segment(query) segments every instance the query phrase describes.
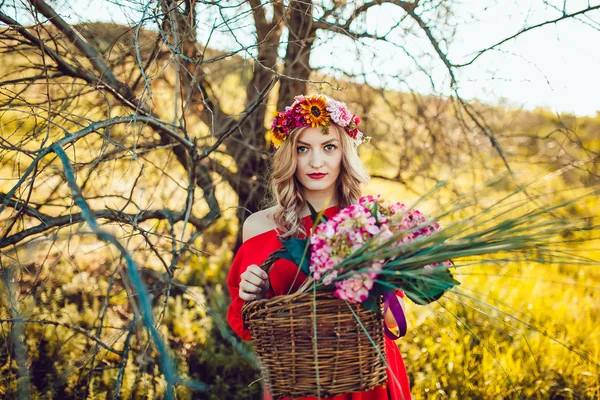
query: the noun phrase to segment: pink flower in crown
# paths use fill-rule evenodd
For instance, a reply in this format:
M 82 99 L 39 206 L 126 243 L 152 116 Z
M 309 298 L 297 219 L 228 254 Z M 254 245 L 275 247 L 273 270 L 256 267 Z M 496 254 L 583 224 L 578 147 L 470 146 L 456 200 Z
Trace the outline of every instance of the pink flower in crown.
M 281 120 L 281 126 L 285 128 L 288 132 L 295 127 L 294 125 L 294 121 L 290 118 L 287 116 Z
M 350 136 L 355 139 L 357 138 L 359 132 L 358 127 L 359 122 L 360 124 L 360 119 L 354 115 L 353 114 L 348 124 L 345 128 L 345 129 Z
M 305 96 L 303 95 L 298 95 L 294 97 L 295 102 L 294 100 L 293 106 L 294 106 L 305 101 Z
M 304 115 L 300 113 L 300 109 L 301 108 L 297 107 L 293 110 L 293 114 L 291 118 L 295 127 L 295 128 L 299 128 L 303 127 L 307 125 L 306 120 Z
M 340 126 L 345 127 L 349 125 L 352 121 L 353 114 L 349 110 L 346 104 L 342 102 L 334 100 L 328 99 L 327 103 L 328 105 L 327 110 L 330 114 L 331 120 Z
M 275 116 L 272 122 L 271 129 L 273 130 L 277 128 L 284 117 L 281 116 L 285 114 L 283 113 L 275 113 Z

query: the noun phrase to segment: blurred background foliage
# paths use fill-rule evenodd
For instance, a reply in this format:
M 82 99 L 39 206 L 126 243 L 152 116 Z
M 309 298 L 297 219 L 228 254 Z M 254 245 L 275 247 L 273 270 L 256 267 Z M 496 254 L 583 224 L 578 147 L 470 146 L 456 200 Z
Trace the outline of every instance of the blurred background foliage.
M 437 303 L 426 307 L 409 304 L 409 332 L 399 342 L 415 398 L 599 398 L 600 392 L 600 271 L 593 265 L 564 266 L 550 260 L 543 264 L 501 262 L 457 269 L 461 286 Z M 19 380 L 27 379 L 31 398 L 113 398 L 118 384 L 122 398 L 156 398 L 165 395 L 165 382 L 160 372 L 157 353 L 145 329 L 135 329 L 132 317 L 138 310 L 123 258 L 113 247 L 98 240 L 83 223 L 73 223 L 23 238 L 2 248 L 0 295 L 0 395 L 7 399 L 22 396 Z M 418 208 L 430 215 L 466 192 L 511 168 L 511 174 L 481 193 L 478 203 L 439 222 L 443 224 L 475 212 L 508 194 L 520 183 L 543 177 L 535 188 L 541 202 L 561 201 L 599 184 L 600 118 L 558 114 L 545 109 L 525 110 L 470 101 L 468 110 L 478 115 L 503 151 L 502 156 L 454 99 L 379 89 L 312 71 L 311 82 L 329 81 L 331 85 L 308 83 L 306 93 L 323 92 L 347 103 L 362 120 L 360 129 L 374 139 L 360 150 L 361 157 L 374 177 L 364 194 L 380 193 L 409 205 L 445 178 L 451 183 Z M 240 211 L 247 205 L 224 175 L 241 176 L 239 158 L 224 150 L 237 140 L 233 137 L 202 163 L 217 163 L 227 170 L 211 170 L 221 214 L 198 235 L 181 220 L 157 219 L 103 221 L 103 228 L 119 239 L 136 260 L 151 297 L 156 325 L 175 359 L 179 375 L 207 384 L 206 393 L 180 385 L 176 389 L 177 398 L 236 399 L 262 398 L 262 386 L 250 343 L 241 343 L 224 320 L 229 300 L 225 279 L 239 241 Z M 9 38 L 4 30 L 2 48 L 19 48 L 19 52 L 1 55 L 0 74 L 4 83 L 1 93 L 0 127 L 4 143 L 0 157 L 0 190 L 2 201 L 32 160 L 30 152 L 54 142 L 92 122 L 127 114 L 127 106 L 106 99 L 107 93 L 59 76 L 33 84 L 5 84 L 9 80 L 38 73 L 31 66 L 47 62 L 38 51 Z M 87 136 L 66 150 L 75 168 L 78 184 L 92 208 L 140 216 L 147 209 L 184 210 L 188 194 L 188 172 L 174 156 L 172 144 L 163 144 L 154 129 L 141 124 L 120 124 Z M 40 160 L 34 183 L 16 193 L 37 211 L 52 218 L 78 211 L 54 153 Z M 91 22 L 75 28 L 102 53 L 118 79 L 129 82 L 138 75 L 131 27 Z M 246 110 L 246 88 L 252 79 L 252 61 L 207 48 L 204 58 L 224 58 L 210 71 L 212 89 L 218 91 L 220 108 L 235 116 Z M 178 76 L 173 64 L 166 62 L 149 65 L 153 97 L 147 100 L 164 121 L 176 121 L 181 100 L 173 89 Z M 196 103 L 186 113 L 186 129 L 199 146 L 210 146 L 217 139 L 199 115 L 204 105 Z M 1 214 L 3 240 L 38 225 L 26 212 L 14 224 L 15 208 L 5 208 Z M 591 260 L 599 260 L 598 232 L 591 232 L 589 240 L 570 247 Z M 598 199 L 587 199 L 568 210 L 575 217 L 598 218 Z M 279 82 L 266 98 L 265 127 L 278 104 Z M 148 58 L 156 34 L 140 29 L 139 49 Z M 207 202 L 198 200 L 191 207 L 192 216 L 209 213 Z M 60 111 L 45 109 L 47 95 L 61 104 Z M 64 40 L 58 45 L 67 56 L 77 51 Z M 249 180 L 263 182 L 266 170 L 255 170 Z M 52 26 L 46 26 L 47 41 L 59 36 Z M 257 183 L 253 188 L 262 199 L 266 189 Z M 76 59 L 83 68 L 92 68 L 84 57 Z M 21 355 L 28 374 L 19 373 Z M 177 261 L 169 266 L 157 254 Z M 195 199 L 206 195 L 195 187 Z M 19 148 L 11 149 L 8 143 L 19 143 Z

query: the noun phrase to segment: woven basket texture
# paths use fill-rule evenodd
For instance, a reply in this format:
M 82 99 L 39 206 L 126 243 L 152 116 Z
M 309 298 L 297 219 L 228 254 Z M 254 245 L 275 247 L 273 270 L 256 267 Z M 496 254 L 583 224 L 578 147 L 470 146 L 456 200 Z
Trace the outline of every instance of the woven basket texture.
M 318 292 L 314 293 L 296 293 L 248 302 L 242 308 L 243 319 L 251 334 L 257 356 L 261 363 L 262 373 L 267 389 L 274 398 L 329 397 L 340 394 L 367 391 L 386 382 L 385 349 L 382 319 L 375 312 L 364 309 L 360 304 L 351 304 L 337 298 L 330 292 Z M 260 267 L 268 272 L 275 258 L 270 256 Z M 350 306 L 360 321 L 351 313 Z M 365 332 L 369 333 L 371 341 Z

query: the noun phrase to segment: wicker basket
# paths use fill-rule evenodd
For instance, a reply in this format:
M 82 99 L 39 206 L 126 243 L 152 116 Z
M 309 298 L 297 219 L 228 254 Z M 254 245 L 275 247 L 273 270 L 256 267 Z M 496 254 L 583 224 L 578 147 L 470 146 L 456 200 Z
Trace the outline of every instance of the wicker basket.
M 350 305 L 379 349 L 375 348 L 350 310 L 346 302 L 333 296 L 331 292 L 316 292 L 316 318 L 314 312 L 314 293 L 297 293 L 249 302 L 242 307 L 243 319 L 252 336 L 256 353 L 261 362 L 262 373 L 267 388 L 274 399 L 285 397 L 295 398 L 312 396 L 331 397 L 337 394 L 367 391 L 387 381 L 386 367 L 381 357 L 386 355 L 381 317 L 357 304 Z M 277 256 L 274 252 L 261 266 L 262 270 L 269 271 Z M 314 318 L 316 320 L 316 344 L 314 340 L 315 333 Z M 317 375 L 321 390 L 317 391 Z

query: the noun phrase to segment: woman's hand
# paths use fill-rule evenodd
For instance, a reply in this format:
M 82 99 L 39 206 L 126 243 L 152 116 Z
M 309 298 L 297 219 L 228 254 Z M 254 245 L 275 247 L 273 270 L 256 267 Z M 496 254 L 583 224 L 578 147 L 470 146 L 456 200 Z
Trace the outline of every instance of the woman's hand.
M 267 273 L 255 264 L 251 264 L 241 276 L 241 280 L 239 288 L 239 296 L 243 301 L 255 300 L 264 298 L 270 287 Z

